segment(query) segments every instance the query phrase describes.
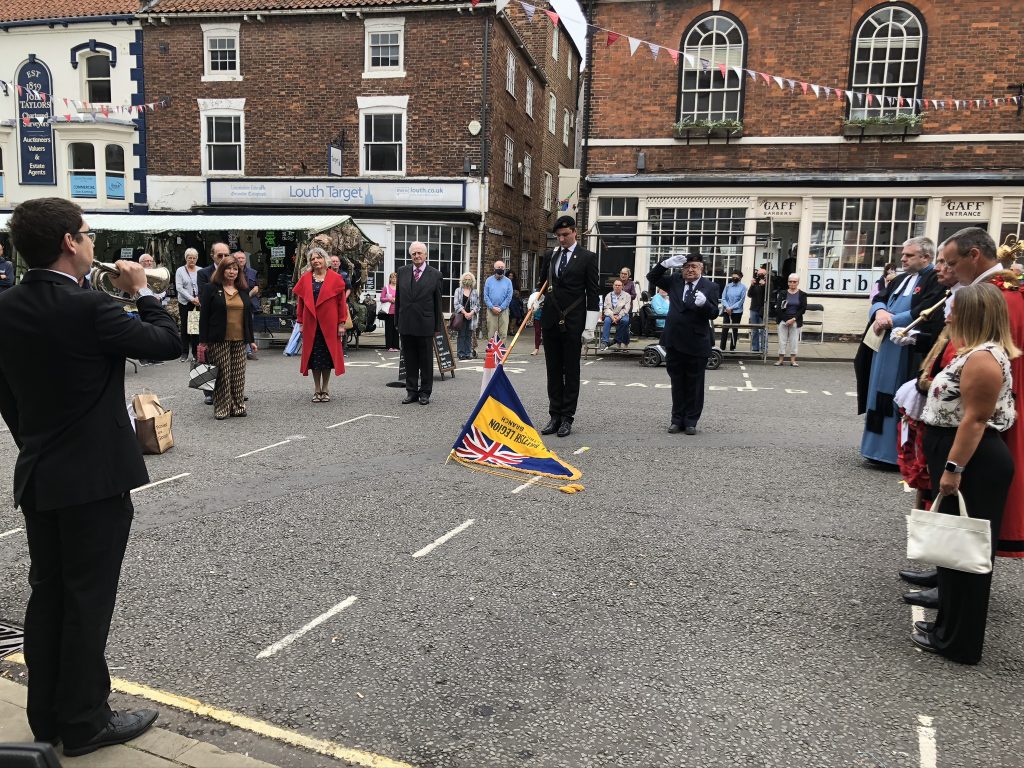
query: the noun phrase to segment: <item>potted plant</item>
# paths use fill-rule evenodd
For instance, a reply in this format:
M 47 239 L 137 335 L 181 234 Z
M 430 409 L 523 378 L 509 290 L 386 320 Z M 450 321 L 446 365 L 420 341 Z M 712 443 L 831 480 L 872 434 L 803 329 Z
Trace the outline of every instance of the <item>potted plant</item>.
M 920 135 L 922 131 L 921 122 L 922 118 L 920 114 L 900 114 L 874 116 L 843 121 L 842 135 L 849 138 L 862 138 L 866 136 L 897 136 Z
M 723 138 L 727 140 L 741 137 L 743 133 L 743 122 L 735 119 L 715 120 L 695 120 L 688 118 L 673 124 L 674 135 L 678 138 L 689 140 L 693 138 Z

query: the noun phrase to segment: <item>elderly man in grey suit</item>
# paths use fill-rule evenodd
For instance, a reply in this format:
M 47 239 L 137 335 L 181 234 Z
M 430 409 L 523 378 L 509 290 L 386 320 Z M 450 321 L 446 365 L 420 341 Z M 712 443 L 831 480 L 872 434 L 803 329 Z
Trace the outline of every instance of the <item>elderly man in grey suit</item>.
M 408 404 L 418 402 L 422 405 L 429 404 L 432 391 L 433 373 L 433 336 L 443 328 L 443 316 L 441 306 L 441 290 L 442 276 L 439 271 L 426 263 L 427 249 L 426 244 L 416 241 L 408 247 L 412 263 L 399 269 L 397 275 L 396 297 L 394 302 L 402 352 L 405 361 L 407 397 L 401 402 Z

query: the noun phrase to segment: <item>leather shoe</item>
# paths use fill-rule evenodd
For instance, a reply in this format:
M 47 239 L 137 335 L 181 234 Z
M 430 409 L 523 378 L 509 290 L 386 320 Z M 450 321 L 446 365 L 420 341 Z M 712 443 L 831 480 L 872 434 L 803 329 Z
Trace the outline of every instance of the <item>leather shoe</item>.
M 206 394 L 204 397 L 204 403 L 207 405 L 213 405 L 213 398 L 212 394 Z
M 899 575 L 902 580 L 914 585 L 929 588 L 937 586 L 937 572 L 935 568 L 923 571 L 900 571 Z
M 939 602 L 937 588 L 924 589 L 926 590 L 908 592 L 903 595 L 903 600 L 910 605 L 917 605 L 925 608 L 934 609 L 938 608 Z
M 676 424 L 671 424 L 667 431 L 670 434 L 677 434 L 683 431 L 683 429 L 680 425 Z
M 422 405 L 426 405 L 430 403 L 430 397 L 426 395 L 421 395 L 419 398 L 419 403 Z
M 915 630 L 911 635 L 912 642 L 919 648 L 924 651 L 931 653 L 939 653 L 939 650 L 933 645 L 930 633 L 923 633 Z
M 684 433 L 687 435 L 694 435 L 698 432 L 694 426 L 688 426 L 684 428 Z
M 934 628 L 934 622 L 930 621 L 915 621 L 914 624 L 915 629 L 923 634 L 930 635 Z
M 112 712 L 111 717 L 106 726 L 90 740 L 78 746 L 73 746 L 65 743 L 64 754 L 69 757 L 84 755 L 106 746 L 121 744 L 136 738 L 152 726 L 159 715 L 155 710 L 142 709 L 132 712 Z
M 541 435 L 547 435 L 554 434 L 559 431 L 561 424 L 561 419 L 552 418 L 541 428 Z
M 401 404 L 410 404 L 419 402 L 419 398 L 418 395 L 410 395 L 403 399 Z
M 558 429 L 557 434 L 558 437 L 566 437 L 570 435 L 572 430 L 572 421 L 567 420 L 563 420 L 561 424 Z

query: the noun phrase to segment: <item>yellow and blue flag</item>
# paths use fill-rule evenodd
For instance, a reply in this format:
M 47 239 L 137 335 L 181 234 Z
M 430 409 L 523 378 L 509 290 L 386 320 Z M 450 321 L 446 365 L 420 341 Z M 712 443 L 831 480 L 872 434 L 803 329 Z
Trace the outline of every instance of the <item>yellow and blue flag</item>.
M 578 480 L 582 474 L 578 469 L 568 464 L 546 448 L 539 434 L 533 426 L 519 398 L 502 365 L 498 365 L 480 398 L 470 418 L 453 446 L 451 456 L 461 463 L 486 466 L 567 480 Z

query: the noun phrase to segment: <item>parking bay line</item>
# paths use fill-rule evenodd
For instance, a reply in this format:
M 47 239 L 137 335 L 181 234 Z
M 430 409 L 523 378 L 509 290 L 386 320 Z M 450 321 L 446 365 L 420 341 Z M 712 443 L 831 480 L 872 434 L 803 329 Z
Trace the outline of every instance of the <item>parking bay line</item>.
M 276 447 L 287 444 L 292 442 L 292 439 L 286 439 L 276 443 L 256 449 L 252 451 L 236 456 L 235 459 L 246 457 Z
M 189 472 L 184 472 L 170 477 L 141 486 L 130 491 L 131 494 L 154 487 L 191 475 Z
M 475 519 L 469 519 L 451 531 L 450 531 L 418 551 L 412 554 L 412 558 L 419 558 L 424 556 L 463 531 L 475 523 Z M 537 480 L 541 477 L 537 475 Z
M 332 741 L 315 738 L 231 711 L 204 704 L 196 700 L 151 687 L 112 677 L 111 688 L 118 692 L 142 698 L 256 734 L 256 735 L 367 768 L 414 768 L 411 764 L 395 760 L 382 755 L 347 747 Z M 24 665 L 24 657 L 21 652 L 6 657 L 6 661 Z
M 512 491 L 513 494 L 517 494 L 522 491 L 540 481 L 542 476 L 537 475 L 521 485 L 516 488 Z
M 918 739 L 919 761 L 920 768 L 936 768 L 937 764 L 937 746 L 935 736 L 935 730 L 933 726 L 933 718 L 929 716 L 918 715 Z
M 23 531 L 24 529 L 20 527 L 13 529 L 0 534 L 0 539 L 7 537 L 19 532 Z
M 311 630 L 355 603 L 359 599 L 355 596 L 350 596 L 343 601 L 311 621 L 301 628 L 269 646 L 259 653 L 256 658 L 261 659 L 270 657 L 282 650 Z
M 396 419 L 400 417 L 389 415 L 383 415 L 369 413 L 327 426 L 326 429 L 332 429 L 370 417 L 375 417 L 391 419 Z

